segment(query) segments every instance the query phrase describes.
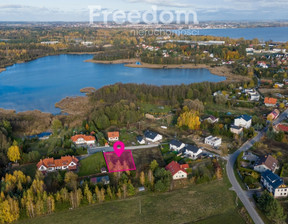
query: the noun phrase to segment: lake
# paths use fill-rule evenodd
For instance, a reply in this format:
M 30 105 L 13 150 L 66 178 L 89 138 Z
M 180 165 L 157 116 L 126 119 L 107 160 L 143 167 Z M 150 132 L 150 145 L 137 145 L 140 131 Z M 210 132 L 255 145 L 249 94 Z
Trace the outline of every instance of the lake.
M 231 28 L 225 29 L 208 29 L 190 30 L 192 34 L 203 35 L 207 35 L 223 37 L 238 38 L 242 38 L 251 40 L 255 38 L 257 38 L 261 41 L 267 41 L 271 40 L 279 42 L 287 42 L 288 40 L 288 27 L 265 27 L 263 28 L 241 28 L 229 29 Z M 174 32 L 178 33 L 179 31 L 185 33 L 185 30 L 175 30 Z
M 55 103 L 68 96 L 81 96 L 80 89 L 87 87 L 101 88 L 106 85 L 114 84 L 118 82 L 125 83 L 131 83 L 161 85 L 168 85 L 187 84 L 206 81 L 213 82 L 219 82 L 225 80 L 225 77 L 218 76 L 211 74 L 209 70 L 205 69 L 159 69 L 135 68 L 125 67 L 124 64 L 97 64 L 84 62 L 84 60 L 91 59 L 93 55 L 60 55 L 58 56 L 50 56 L 41 58 L 36 60 L 21 64 L 17 64 L 7 68 L 8 69 L 0 74 L 0 108 L 17 110 L 17 112 L 37 109 L 44 112 L 57 113 L 61 111 L 54 107 Z

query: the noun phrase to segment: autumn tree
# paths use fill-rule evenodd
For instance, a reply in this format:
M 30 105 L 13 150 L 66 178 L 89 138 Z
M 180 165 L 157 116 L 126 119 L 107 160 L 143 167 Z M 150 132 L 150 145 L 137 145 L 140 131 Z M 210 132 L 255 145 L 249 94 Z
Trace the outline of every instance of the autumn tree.
M 67 188 L 71 190 L 75 190 L 77 189 L 78 183 L 77 178 L 78 180 L 78 175 L 72 172 L 66 172 L 65 174 L 65 178 L 64 180 Z
M 7 155 L 10 161 L 18 163 L 17 162 L 19 159 L 20 161 L 20 151 L 18 145 L 13 145 L 10 147 L 9 148 L 7 152 Z
M 157 161 L 155 160 L 153 160 L 150 165 L 150 170 L 151 168 L 152 172 L 157 168 L 159 167 L 159 165 Z
M 9 204 L 9 200 L 5 200 L 0 202 L 0 223 L 11 223 L 15 221 L 19 218 L 19 211 L 18 202 L 12 199 L 11 198 L 11 202 Z
M 139 177 L 140 181 L 140 183 L 143 187 L 145 183 L 145 175 L 143 171 L 140 173 L 140 179 Z
M 198 117 L 198 112 L 185 110 L 178 118 L 177 123 L 178 127 L 187 127 L 191 130 L 197 130 L 199 129 L 201 124 L 200 119 L 199 115 Z

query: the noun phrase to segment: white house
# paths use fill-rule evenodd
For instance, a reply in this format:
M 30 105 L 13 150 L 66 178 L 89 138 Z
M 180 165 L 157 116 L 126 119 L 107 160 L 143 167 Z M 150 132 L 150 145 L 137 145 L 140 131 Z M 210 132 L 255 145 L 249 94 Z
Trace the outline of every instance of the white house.
M 188 178 L 187 177 L 187 173 L 184 168 L 183 170 L 180 165 L 180 164 L 176 163 L 178 162 L 172 161 L 172 162 L 168 164 L 165 168 L 167 170 L 171 172 L 173 180 L 184 179 Z
M 161 141 L 163 137 L 161 137 L 163 136 L 159 134 L 148 130 L 147 129 L 144 133 L 144 135 L 147 141 L 149 141 L 154 143 L 155 142 Z
M 234 126 L 238 126 L 248 129 L 251 127 L 252 123 L 252 117 L 247 115 L 242 115 L 240 116 L 236 118 L 235 118 L 234 122 Z
M 81 135 L 76 135 L 71 137 L 71 140 L 77 145 L 81 145 L 85 144 L 89 145 L 91 144 L 95 144 L 96 138 L 94 136 L 90 136 L 79 134 Z
M 218 147 L 221 146 L 222 142 L 222 139 L 217 137 L 209 136 L 210 137 L 206 137 L 205 140 L 205 144 L 206 144 L 210 145 L 214 147 Z
M 52 172 L 58 170 L 69 170 L 74 171 L 72 170 L 77 170 L 79 160 L 76 157 L 72 156 L 62 156 L 61 159 L 54 160 L 54 158 L 47 158 L 42 160 L 42 159 L 37 163 L 37 167 L 39 171 L 44 172 Z
M 217 118 L 213 116 L 209 116 L 209 117 L 205 119 L 206 121 L 207 119 L 208 123 L 213 124 L 219 122 L 219 118 Z
M 269 170 L 273 172 L 274 172 L 279 168 L 278 166 L 278 162 L 275 158 L 270 155 L 264 155 L 266 156 L 259 157 L 257 161 L 255 162 L 254 166 L 254 170 L 261 173 L 267 171 L 265 170 Z
M 250 100 L 253 101 L 259 101 L 260 99 L 260 94 L 257 93 L 255 94 L 250 95 Z
M 177 151 L 177 152 L 181 150 L 181 149 L 185 147 L 185 144 L 177 140 L 171 140 L 169 144 L 170 148 L 170 150 Z
M 108 132 L 107 136 L 108 134 L 108 141 L 111 142 L 115 142 L 119 140 L 119 137 L 120 135 L 118 131 L 114 131 L 116 132 Z
M 271 193 L 272 193 L 275 198 L 283 197 L 287 197 L 288 195 L 288 189 L 287 185 L 285 185 L 283 181 L 280 177 L 269 170 L 266 170 L 265 172 L 261 174 L 261 182 L 264 187 Z
M 145 140 L 144 140 L 143 136 L 137 136 L 137 142 L 141 145 L 145 144 Z
M 181 150 L 183 154 L 184 154 L 188 157 L 192 158 L 193 159 L 197 159 L 203 151 L 201 150 L 203 149 L 201 149 L 196 146 L 191 145 L 187 145 Z
M 230 130 L 231 132 L 238 135 L 242 133 L 243 131 L 243 127 L 232 125 L 231 124 Z

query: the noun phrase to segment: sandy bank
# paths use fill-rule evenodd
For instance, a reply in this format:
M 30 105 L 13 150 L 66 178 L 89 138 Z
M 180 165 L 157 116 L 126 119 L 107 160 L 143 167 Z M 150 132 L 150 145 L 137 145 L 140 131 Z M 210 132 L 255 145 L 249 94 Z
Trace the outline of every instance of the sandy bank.
M 132 63 L 131 64 L 135 63 L 134 64 L 138 61 L 140 60 L 134 59 L 122 59 L 110 61 L 100 60 L 96 60 L 90 59 L 92 60 L 85 60 L 85 62 L 95 63 L 100 64 L 123 64 L 130 63 L 128 64 Z
M 0 68 L 0 73 L 6 70 L 5 68 Z

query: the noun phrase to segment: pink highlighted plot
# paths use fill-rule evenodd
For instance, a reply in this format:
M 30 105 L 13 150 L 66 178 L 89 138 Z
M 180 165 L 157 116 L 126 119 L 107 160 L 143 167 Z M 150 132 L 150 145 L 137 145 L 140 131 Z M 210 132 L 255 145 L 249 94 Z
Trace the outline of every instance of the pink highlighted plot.
M 136 168 L 132 154 L 132 151 L 130 150 L 124 150 L 120 156 L 119 156 L 114 152 L 103 152 L 106 163 L 109 172 L 119 172 L 136 170 Z

